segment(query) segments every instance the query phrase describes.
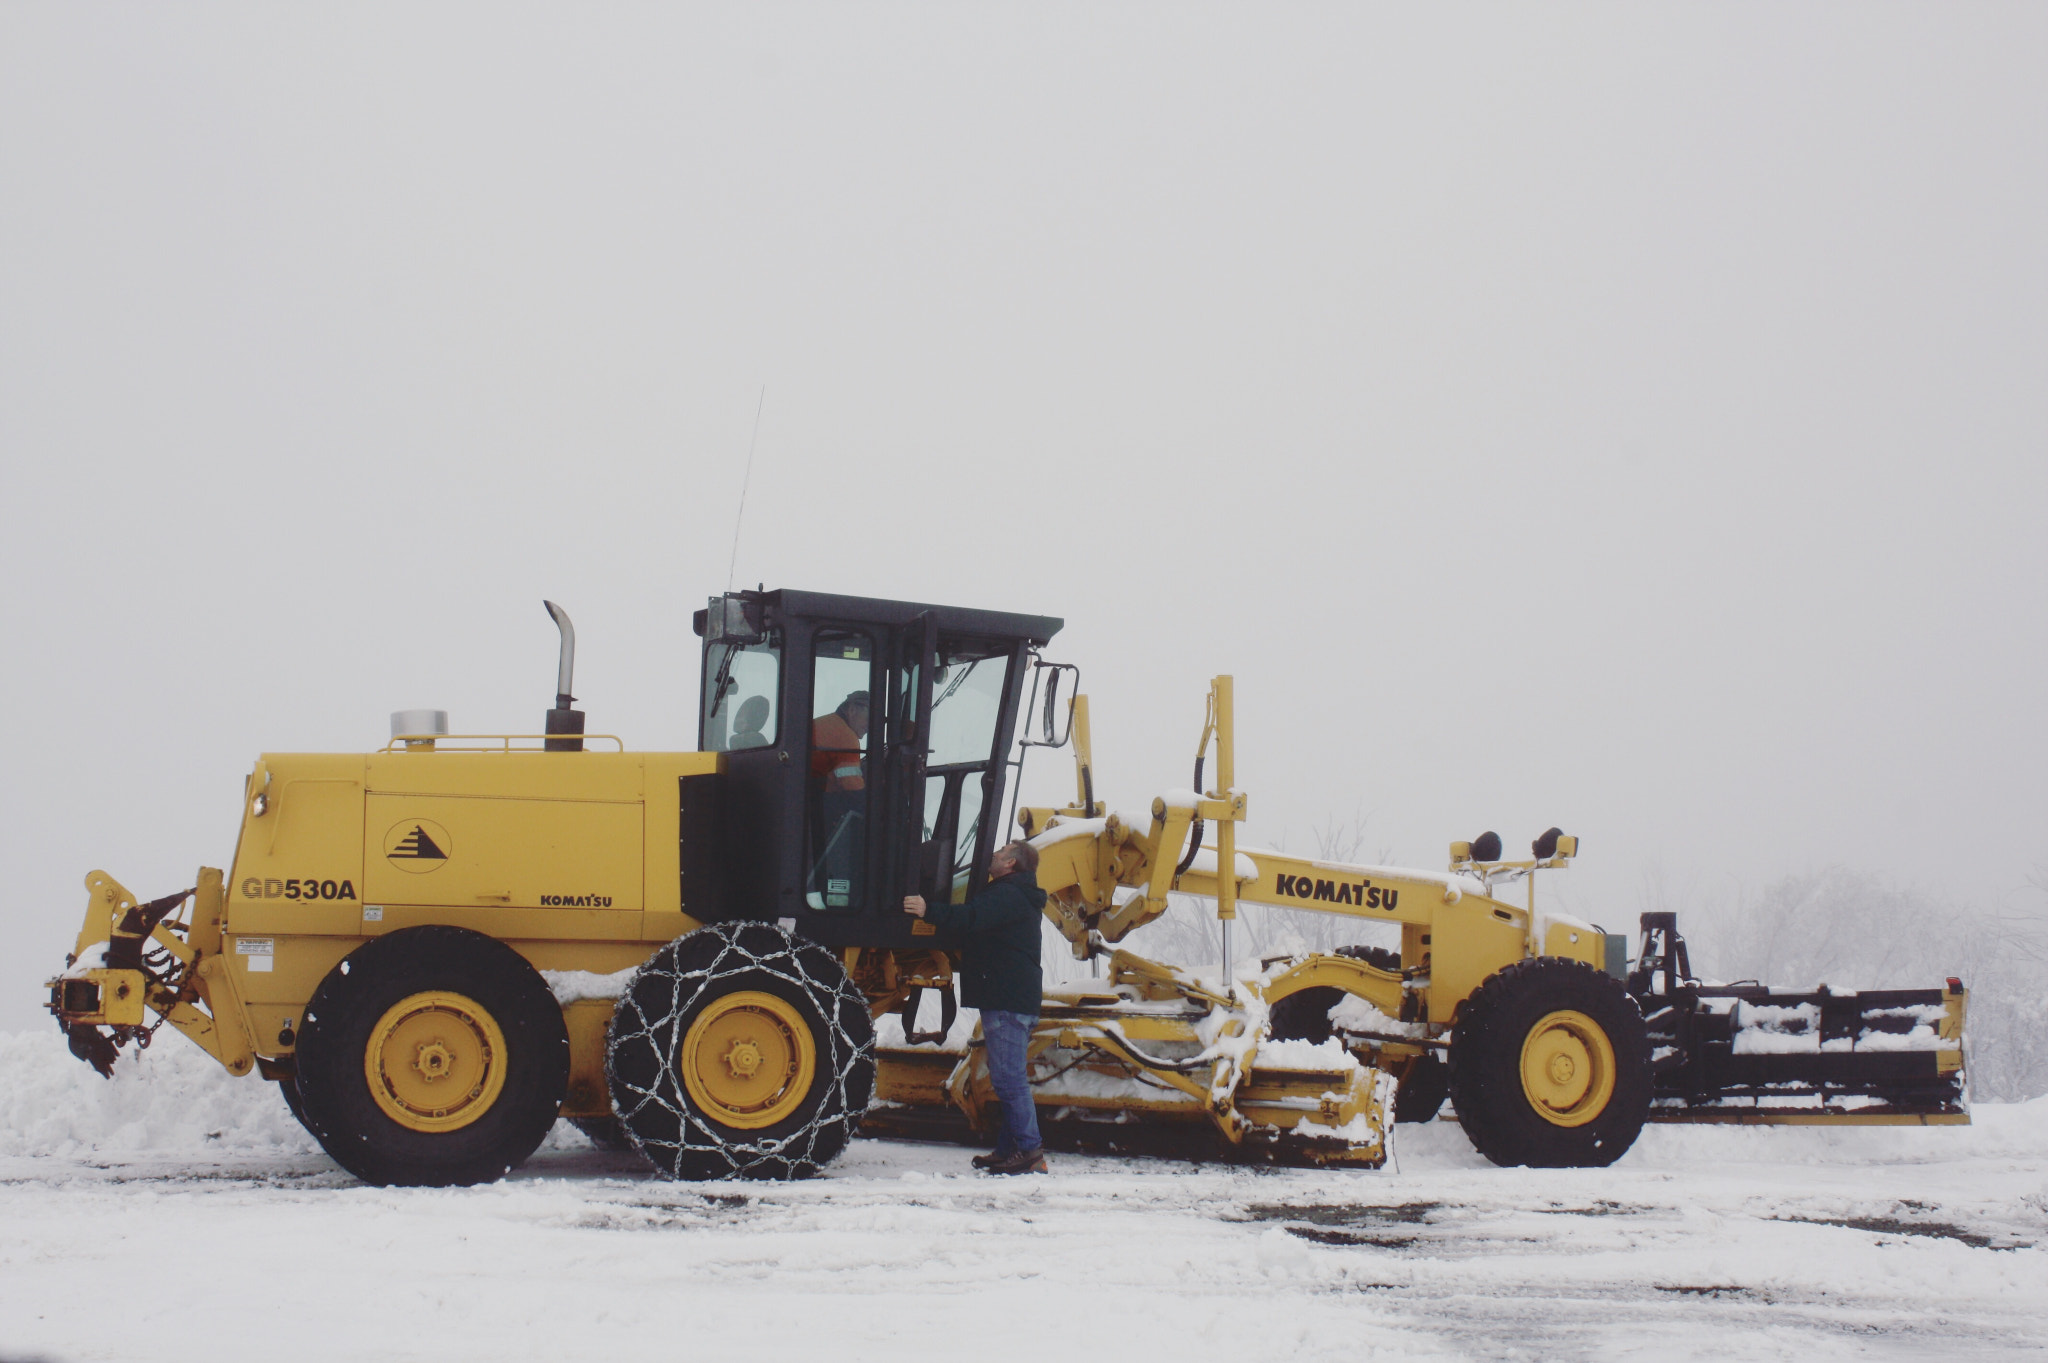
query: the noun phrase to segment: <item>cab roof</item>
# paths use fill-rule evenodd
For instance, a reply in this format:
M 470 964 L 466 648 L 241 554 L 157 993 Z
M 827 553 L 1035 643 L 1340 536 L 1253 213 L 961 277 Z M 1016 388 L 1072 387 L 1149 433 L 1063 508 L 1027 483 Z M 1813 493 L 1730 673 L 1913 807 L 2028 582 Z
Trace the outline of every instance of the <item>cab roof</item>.
M 772 616 L 782 615 L 896 626 L 907 625 L 924 613 L 932 613 L 938 629 L 946 633 L 1021 639 L 1040 646 L 1047 643 L 1065 626 L 1062 618 L 787 589 L 737 594 L 762 601 Z M 693 613 L 693 631 L 702 637 L 706 624 L 706 611 Z

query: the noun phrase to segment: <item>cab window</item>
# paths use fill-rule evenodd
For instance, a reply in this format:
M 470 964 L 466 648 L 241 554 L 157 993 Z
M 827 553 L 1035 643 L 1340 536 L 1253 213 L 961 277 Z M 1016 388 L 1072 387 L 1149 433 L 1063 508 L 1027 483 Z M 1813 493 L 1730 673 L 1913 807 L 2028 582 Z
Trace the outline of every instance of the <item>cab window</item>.
M 808 867 L 805 890 L 807 904 L 814 909 L 850 912 L 864 907 L 868 810 L 871 686 L 875 649 L 872 635 L 857 631 L 821 630 L 814 636 L 809 767 L 807 777 Z
M 966 763 L 986 763 L 992 759 L 995 733 L 1001 710 L 1010 659 L 1007 652 L 959 644 L 944 659 L 934 678 L 928 768 Z
M 773 746 L 777 739 L 782 647 L 780 631 L 771 631 L 763 641 L 751 645 L 723 644 L 706 650 L 700 742 L 704 751 L 723 752 Z
M 939 666 L 934 674 L 923 832 L 922 884 L 956 903 L 964 899 L 970 884 L 984 819 L 985 781 L 997 756 L 995 744 L 1010 662 L 1008 647 L 954 639 L 941 639 Z

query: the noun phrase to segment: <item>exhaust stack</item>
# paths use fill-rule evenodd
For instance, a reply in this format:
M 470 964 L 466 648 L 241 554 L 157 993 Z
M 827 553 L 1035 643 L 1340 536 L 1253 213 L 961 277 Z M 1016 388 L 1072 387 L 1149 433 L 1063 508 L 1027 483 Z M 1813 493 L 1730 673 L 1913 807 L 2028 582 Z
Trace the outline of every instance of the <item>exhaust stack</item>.
M 561 641 L 555 706 L 546 712 L 545 751 L 574 752 L 583 750 L 585 714 L 573 708 L 575 697 L 571 694 L 575 645 L 574 627 L 566 611 L 551 601 L 544 601 L 545 610 L 560 629 Z

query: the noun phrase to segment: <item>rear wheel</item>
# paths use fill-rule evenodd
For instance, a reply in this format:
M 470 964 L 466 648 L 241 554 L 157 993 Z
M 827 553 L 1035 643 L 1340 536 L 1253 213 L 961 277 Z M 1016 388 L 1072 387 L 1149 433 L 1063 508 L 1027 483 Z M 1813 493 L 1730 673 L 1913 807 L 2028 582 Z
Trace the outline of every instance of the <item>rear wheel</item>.
M 559 1005 L 536 970 L 508 945 L 481 934 L 449 926 L 426 926 L 382 936 L 357 949 L 328 975 L 309 1001 L 297 1048 L 296 1093 L 300 1118 L 334 1160 L 367 1183 L 427 1186 L 467 1185 L 496 1179 L 525 1160 L 548 1133 L 564 1095 L 568 1069 L 568 1040 Z
M 1612 1163 L 1631 1147 L 1647 1117 L 1651 1092 L 1648 1038 L 1638 1008 L 1619 981 L 1579 961 L 1550 957 L 1515 962 L 1488 979 L 1463 1005 L 1451 1039 L 1450 1095 L 1473 1146 L 1498 1165 L 1549 1167 L 1601 1167 Z
M 838 1155 L 851 1137 L 872 1096 L 874 1078 L 873 1033 L 866 1002 L 831 951 L 761 922 L 709 925 L 669 943 L 646 962 L 627 983 L 612 1020 L 606 1065 L 613 1104 L 625 1134 L 649 1162 L 672 1178 L 692 1180 L 736 1176 L 779 1180 L 809 1176 Z

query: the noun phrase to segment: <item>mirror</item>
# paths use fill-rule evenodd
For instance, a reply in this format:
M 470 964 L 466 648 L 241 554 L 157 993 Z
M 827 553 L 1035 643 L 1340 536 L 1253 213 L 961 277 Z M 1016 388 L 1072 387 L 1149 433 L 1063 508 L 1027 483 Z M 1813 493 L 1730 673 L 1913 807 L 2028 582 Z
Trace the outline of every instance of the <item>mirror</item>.
M 1073 726 L 1073 696 L 1078 694 L 1078 666 L 1035 661 L 1032 681 L 1032 696 L 1026 703 L 1026 724 L 1030 723 L 1030 715 L 1035 710 L 1038 715 L 1039 738 L 1020 740 L 1022 746 L 1064 747 L 1071 739 Z M 1068 686 L 1065 729 L 1059 726 L 1061 678 L 1062 673 L 1072 674 Z M 1043 688 L 1042 706 L 1038 699 Z

